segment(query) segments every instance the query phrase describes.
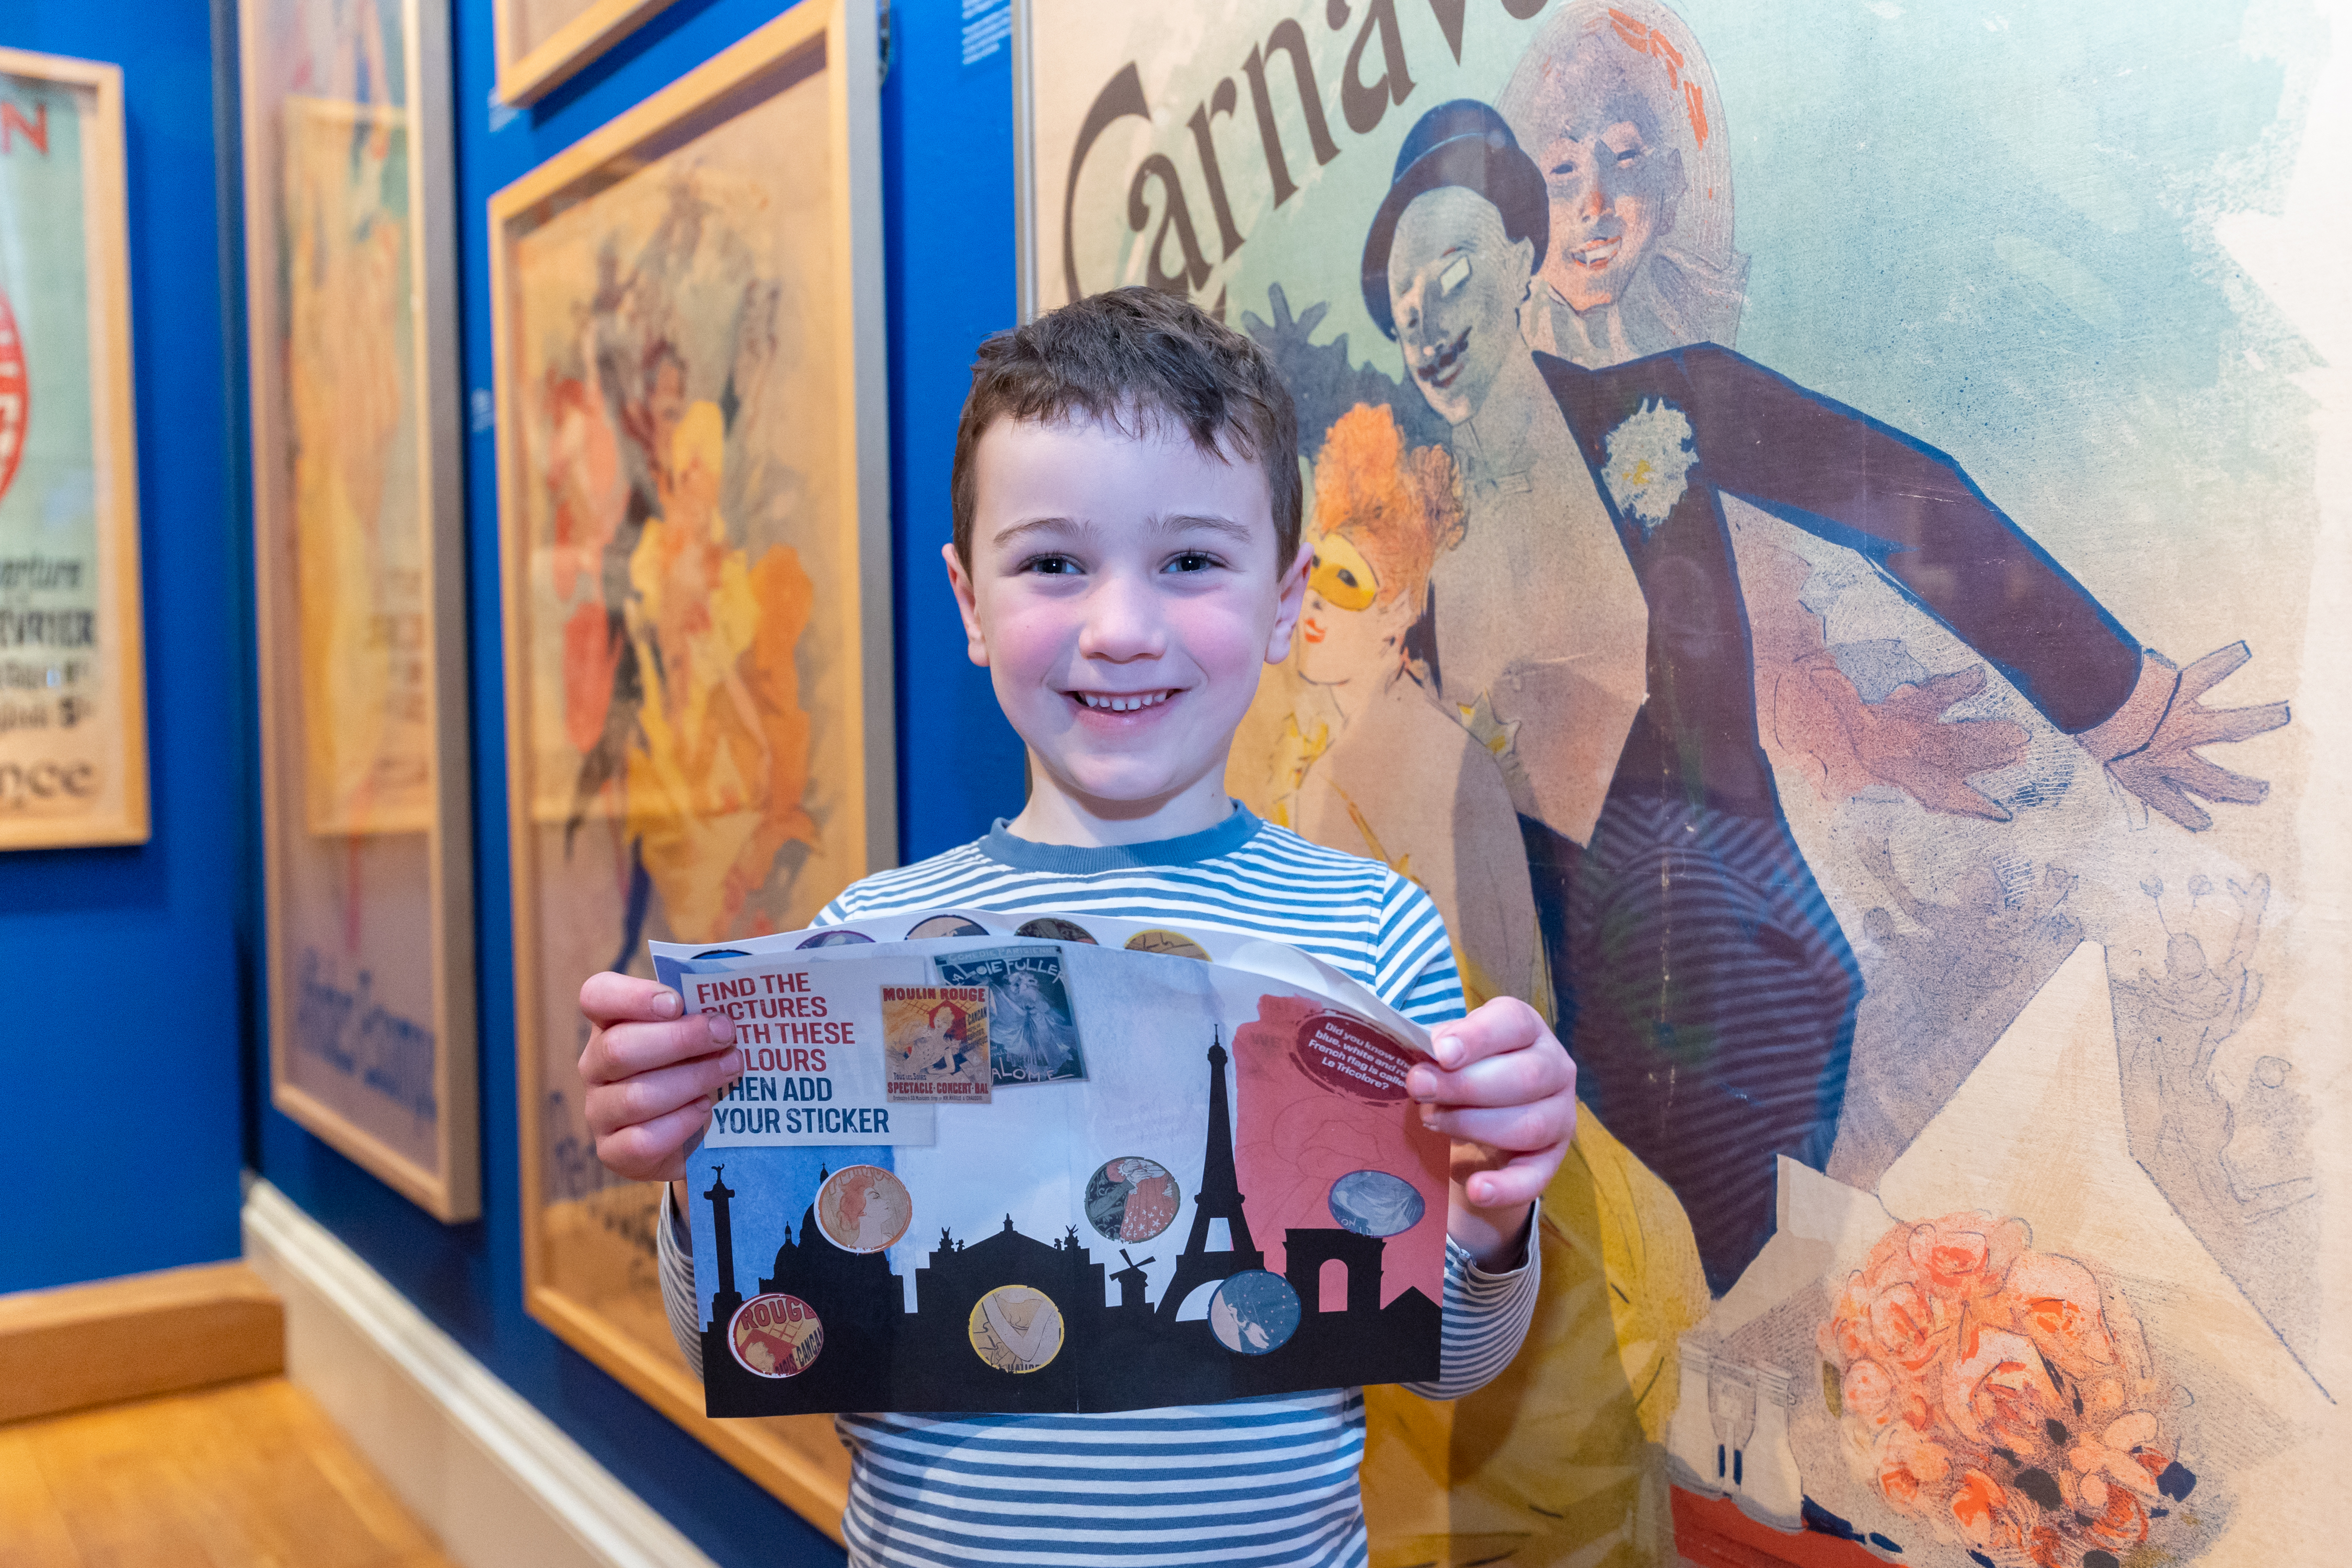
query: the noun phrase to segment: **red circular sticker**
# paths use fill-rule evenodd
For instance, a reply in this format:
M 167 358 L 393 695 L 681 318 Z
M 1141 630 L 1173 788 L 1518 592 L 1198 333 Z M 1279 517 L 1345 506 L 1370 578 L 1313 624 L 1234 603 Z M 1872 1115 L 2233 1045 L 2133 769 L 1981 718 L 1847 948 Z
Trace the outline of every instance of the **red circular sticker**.
M 1309 1016 L 1298 1026 L 1294 1045 L 1295 1058 L 1309 1075 L 1327 1087 L 1378 1104 L 1406 1098 L 1405 1074 L 1416 1058 L 1414 1054 L 1370 1023 L 1349 1015 L 1324 1012 Z
M 823 1328 L 815 1310 L 799 1298 L 781 1292 L 755 1296 L 738 1309 L 729 1324 L 728 1343 L 732 1355 L 747 1370 L 763 1378 L 781 1379 L 797 1375 L 814 1364 L 823 1350 Z
M 0 291 L 0 497 L 5 497 L 16 472 L 23 454 L 29 418 L 29 388 L 26 360 L 17 325 L 5 293 Z

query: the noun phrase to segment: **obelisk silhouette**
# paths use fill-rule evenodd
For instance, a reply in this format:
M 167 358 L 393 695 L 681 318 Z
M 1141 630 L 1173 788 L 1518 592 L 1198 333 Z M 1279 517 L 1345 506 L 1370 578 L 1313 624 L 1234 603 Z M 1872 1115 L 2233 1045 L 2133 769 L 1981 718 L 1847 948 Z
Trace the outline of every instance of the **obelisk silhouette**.
M 712 1326 L 723 1331 L 744 1300 L 737 1289 L 732 1248 L 730 1201 L 737 1194 L 723 1184 L 723 1165 L 715 1166 L 713 1185 L 702 1194 L 712 1204 L 719 1286 L 712 1305 Z

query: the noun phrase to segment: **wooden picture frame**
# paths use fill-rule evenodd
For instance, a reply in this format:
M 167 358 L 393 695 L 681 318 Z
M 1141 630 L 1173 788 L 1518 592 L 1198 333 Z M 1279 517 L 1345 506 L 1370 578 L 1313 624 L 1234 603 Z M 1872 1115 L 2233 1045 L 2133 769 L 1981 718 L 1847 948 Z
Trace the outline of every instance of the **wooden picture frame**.
M 22 242 L 0 247 L 0 850 L 144 843 L 150 837 L 134 405 L 130 325 L 122 73 L 111 65 L 0 47 L 0 236 Z
M 464 534 L 450 66 L 446 9 L 414 0 L 376 7 L 328 0 L 241 0 L 240 29 L 272 1104 L 446 1223 L 477 1217 L 480 1197 Z
M 895 861 L 897 840 L 876 18 L 865 0 L 807 0 L 493 197 L 490 202 L 527 1308 L 543 1323 L 838 1540 L 847 1461 L 824 1419 L 712 1422 L 663 1318 L 653 1254 L 659 1187 L 607 1184 L 577 1110 L 578 984 L 597 967 L 648 969 L 642 941 L 666 927 L 692 940 L 802 924 L 848 880 Z M 717 646 L 730 691 L 811 691 L 804 773 L 792 764 L 799 700 L 738 710 L 763 735 L 766 777 L 807 780 L 738 808 L 662 810 L 691 750 L 682 739 L 700 695 L 683 672 Z M 791 634 L 789 681 L 762 687 L 758 643 L 721 644 L 737 599 L 797 574 L 808 554 L 805 634 Z M 725 819 L 795 820 L 793 843 L 695 864 Z M 664 622 L 665 574 L 696 559 L 687 602 L 717 608 L 696 634 Z M 774 626 L 797 613 L 771 596 L 741 626 Z M 663 216 L 691 208 L 698 216 L 688 241 Z
M 498 71 L 497 90 L 500 100 L 513 108 L 525 107 L 555 89 L 669 4 L 671 0 L 539 0 L 541 6 L 571 13 L 549 26 L 534 26 L 530 0 L 494 0 L 493 21 Z

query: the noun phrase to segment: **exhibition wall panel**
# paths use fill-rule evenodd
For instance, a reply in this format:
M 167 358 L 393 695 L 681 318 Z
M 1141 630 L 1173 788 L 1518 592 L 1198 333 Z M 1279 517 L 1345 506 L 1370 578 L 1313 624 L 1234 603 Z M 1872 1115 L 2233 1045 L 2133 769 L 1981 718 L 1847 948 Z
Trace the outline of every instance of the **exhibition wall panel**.
M 0 11 L 0 46 L 103 61 L 122 69 L 130 226 L 129 300 L 153 812 L 148 842 L 117 847 L 22 850 L 0 855 L 0 950 L 15 988 L 0 1034 L 9 1104 L 0 1173 L 16 1197 L 0 1239 L 0 1292 L 228 1258 L 237 1251 L 240 1051 L 239 919 L 244 896 L 245 611 L 227 485 L 230 432 L 225 390 L 209 20 L 205 6 L 140 8 L 101 0 L 74 6 L 9 6 Z M 34 984 L 90 986 L 103 1003 L 30 991 Z
M 977 340 L 1014 320 L 1010 58 L 988 5 L 971 27 L 955 6 L 896 5 L 891 59 L 882 93 L 887 341 L 900 858 L 914 858 L 973 837 L 1020 805 L 1022 760 L 979 671 L 968 663 L 938 556 L 950 533 L 948 479 L 956 420 Z M 485 957 L 479 984 L 483 1217 L 445 1227 L 281 1114 L 262 1112 L 259 1164 L 274 1184 L 332 1229 L 463 1345 L 721 1563 L 838 1563 L 839 1552 L 824 1536 L 528 1316 L 524 1308 L 512 973 Z M 490 102 L 496 74 L 492 0 L 458 0 L 453 24 L 466 430 L 467 512 L 479 950 L 486 956 L 512 951 L 506 742 L 487 205 L 490 196 L 742 39 L 785 8 L 772 0 L 678 0 L 532 107 L 513 115 Z

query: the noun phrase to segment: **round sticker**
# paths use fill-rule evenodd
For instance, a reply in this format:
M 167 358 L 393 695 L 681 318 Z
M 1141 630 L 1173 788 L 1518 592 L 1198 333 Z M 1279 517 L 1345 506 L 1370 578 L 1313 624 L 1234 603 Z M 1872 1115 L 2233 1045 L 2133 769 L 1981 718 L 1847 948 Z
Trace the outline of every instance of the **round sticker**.
M 1192 939 L 1172 931 L 1159 929 L 1142 931 L 1129 939 L 1124 945 L 1127 950 L 1181 957 L 1205 963 L 1210 962 L 1210 955 Z
M 1211 1300 L 1208 1315 L 1215 1338 L 1228 1349 L 1247 1355 L 1265 1354 L 1280 1348 L 1295 1333 L 1301 1318 L 1299 1297 L 1285 1279 L 1267 1270 L 1256 1269 L 1235 1274 L 1220 1285 Z
M 1076 942 L 1090 945 L 1098 945 L 1096 939 L 1086 929 L 1073 921 L 1055 917 L 1040 917 L 1023 923 L 1017 929 L 1017 934 L 1025 937 Z
M 939 915 L 924 920 L 908 931 L 906 940 L 931 940 L 989 935 L 986 928 L 966 918 L 953 915 Z
M 1090 1225 L 1102 1237 L 1116 1242 L 1142 1242 L 1160 1235 L 1175 1218 L 1181 1198 L 1178 1183 L 1163 1165 L 1144 1157 L 1129 1156 L 1109 1160 L 1090 1177 L 1085 1195 L 1085 1210 Z
M 802 1373 L 816 1362 L 823 1349 L 824 1331 L 816 1312 L 804 1300 L 786 1293 L 756 1295 L 738 1309 L 729 1323 L 728 1344 L 734 1358 L 748 1371 L 763 1378 L 782 1379 Z
M 1375 1170 L 1360 1170 L 1343 1176 L 1333 1184 L 1328 1202 L 1333 1218 L 1345 1229 L 1364 1236 L 1383 1237 L 1400 1234 L 1419 1223 L 1426 1210 L 1424 1198 L 1411 1184 L 1391 1173 Z
M 1412 1052 L 1370 1023 L 1350 1015 L 1321 1011 L 1300 1022 L 1294 1039 L 1294 1057 L 1307 1074 L 1327 1087 L 1374 1103 L 1388 1103 L 1406 1098 L 1405 1074 L 1416 1058 Z
M 902 1181 L 889 1169 L 871 1164 L 856 1164 L 833 1173 L 821 1186 L 815 1206 L 819 1228 L 830 1242 L 845 1251 L 860 1254 L 877 1253 L 895 1244 L 907 1231 L 912 1217 L 912 1199 Z
M 842 929 L 834 929 L 820 931 L 807 938 L 798 944 L 799 950 L 873 942 L 873 939 L 859 932 Z
M 971 1308 L 967 1330 L 972 1348 L 983 1362 L 1001 1371 L 1021 1374 L 1037 1371 L 1052 1362 L 1063 1345 L 1064 1321 L 1058 1308 L 1042 1290 L 1018 1284 L 999 1287 L 988 1292 Z

